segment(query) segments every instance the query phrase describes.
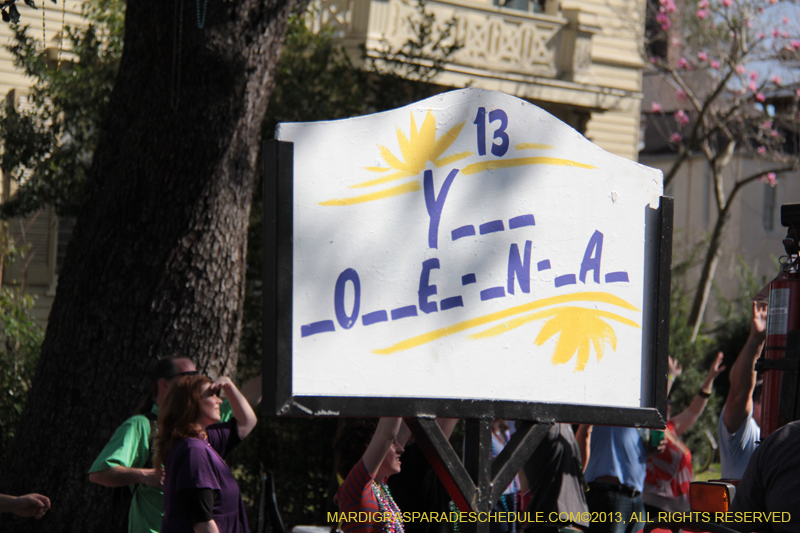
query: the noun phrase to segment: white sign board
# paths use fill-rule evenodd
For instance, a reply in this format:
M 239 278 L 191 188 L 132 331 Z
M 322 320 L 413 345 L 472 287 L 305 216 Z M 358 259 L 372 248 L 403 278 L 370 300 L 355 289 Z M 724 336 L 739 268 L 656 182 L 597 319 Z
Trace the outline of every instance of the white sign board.
M 279 124 L 276 138 L 293 143 L 291 390 L 293 396 L 494 400 L 640 408 L 643 404 L 643 361 L 654 357 L 643 330 L 648 295 L 646 255 L 655 238 L 647 227 L 648 215 L 658 208 L 663 189 L 661 172 L 607 153 L 537 106 L 505 94 L 477 89 L 453 91 L 392 111 L 339 121 Z

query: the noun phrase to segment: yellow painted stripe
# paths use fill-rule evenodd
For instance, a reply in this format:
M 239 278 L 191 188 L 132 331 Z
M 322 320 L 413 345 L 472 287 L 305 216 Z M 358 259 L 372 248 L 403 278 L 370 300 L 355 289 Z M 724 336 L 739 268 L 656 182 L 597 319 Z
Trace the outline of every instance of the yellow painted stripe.
M 640 310 L 620 298 L 610 294 L 601 292 L 584 292 L 552 297 L 521 305 L 480 317 L 474 318 L 402 341 L 392 346 L 382 349 L 373 350 L 373 353 L 380 355 L 388 355 L 400 351 L 407 350 L 438 339 L 498 320 L 504 319 L 518 314 L 553 305 L 579 301 L 606 303 L 618 306 L 632 311 L 641 312 Z
M 404 171 L 399 171 L 380 178 L 378 178 L 357 184 L 349 186 L 349 188 L 364 188 L 377 185 L 399 180 L 407 177 L 413 175 L 412 171 L 402 170 Z
M 406 193 L 419 191 L 421 187 L 418 181 L 414 181 L 386 190 L 350 198 L 336 199 L 318 203 L 319 205 L 328 206 L 344 206 L 351 205 L 373 201 L 401 195 Z
M 541 157 L 534 157 L 516 158 L 501 160 L 488 161 L 470 164 L 460 171 L 464 174 L 474 174 L 488 170 L 492 170 L 522 166 L 542 165 L 561 166 L 567 166 L 586 169 L 598 169 L 595 166 L 564 159 L 539 156 Z
M 434 165 L 438 168 L 452 163 L 473 155 L 473 153 L 468 151 L 449 155 L 451 156 L 444 157 L 434 161 Z
M 552 145 L 543 144 L 535 143 L 520 143 L 515 145 L 515 149 L 518 150 L 537 149 L 546 150 L 553 149 Z

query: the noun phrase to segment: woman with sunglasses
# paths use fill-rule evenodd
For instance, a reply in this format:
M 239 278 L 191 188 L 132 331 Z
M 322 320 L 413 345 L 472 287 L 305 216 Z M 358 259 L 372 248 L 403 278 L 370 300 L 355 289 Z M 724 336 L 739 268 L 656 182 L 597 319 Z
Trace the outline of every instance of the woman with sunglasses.
M 172 383 L 159 413 L 159 431 L 156 440 L 156 453 L 155 464 L 164 469 L 164 517 L 160 533 L 194 532 L 221 533 L 249 533 L 244 506 L 236 480 L 223 459 L 256 426 L 256 416 L 247 400 L 227 377 L 213 383 L 205 376 L 191 375 L 178 378 Z M 228 398 L 234 419 L 220 424 L 220 392 Z

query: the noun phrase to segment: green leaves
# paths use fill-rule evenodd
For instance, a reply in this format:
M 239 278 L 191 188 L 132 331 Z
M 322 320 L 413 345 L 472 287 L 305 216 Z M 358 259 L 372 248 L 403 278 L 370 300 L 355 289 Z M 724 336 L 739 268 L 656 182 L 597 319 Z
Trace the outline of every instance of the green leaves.
M 44 328 L 34 320 L 32 313 L 35 300 L 31 295 L 24 293 L 21 287 L 3 286 L 0 290 L 0 420 L 5 430 L 4 440 L 13 437 L 33 378 L 44 335 Z M 11 236 L 6 223 L 0 223 L 0 275 L 3 268 L 16 261 L 24 261 L 28 253 L 26 249 L 19 247 Z
M 48 61 L 41 49 L 41 44 L 31 36 L 28 27 L 14 27 L 14 40 L 6 47 L 12 55 L 15 65 L 36 81 L 28 94 L 19 96 L 16 107 L 7 105 L 0 110 L 0 167 L 19 187 L 11 199 L 0 206 L 0 217 L 7 218 L 26 215 L 45 206 L 54 206 L 60 215 L 71 215 L 76 212 L 82 196 L 83 188 L 113 87 L 122 50 L 123 38 L 124 0 L 93 0 L 84 4 L 83 12 L 88 24 L 79 28 L 65 27 L 64 33 L 70 55 L 56 65 Z

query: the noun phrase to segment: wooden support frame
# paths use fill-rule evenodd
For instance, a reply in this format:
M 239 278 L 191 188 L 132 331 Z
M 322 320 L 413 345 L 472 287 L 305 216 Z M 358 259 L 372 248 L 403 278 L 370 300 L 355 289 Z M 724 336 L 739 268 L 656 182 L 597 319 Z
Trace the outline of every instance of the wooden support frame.
M 459 510 L 463 512 L 488 513 L 517 474 L 553 425 L 555 421 L 523 422 L 519 424 L 509 443 L 497 457 L 491 458 L 492 419 L 467 419 L 466 424 L 465 455 L 463 463 L 456 455 L 434 418 L 419 417 L 405 419 L 424 455 L 434 469 Z M 465 521 L 460 529 L 466 533 L 485 533 L 489 531 L 489 521 Z

